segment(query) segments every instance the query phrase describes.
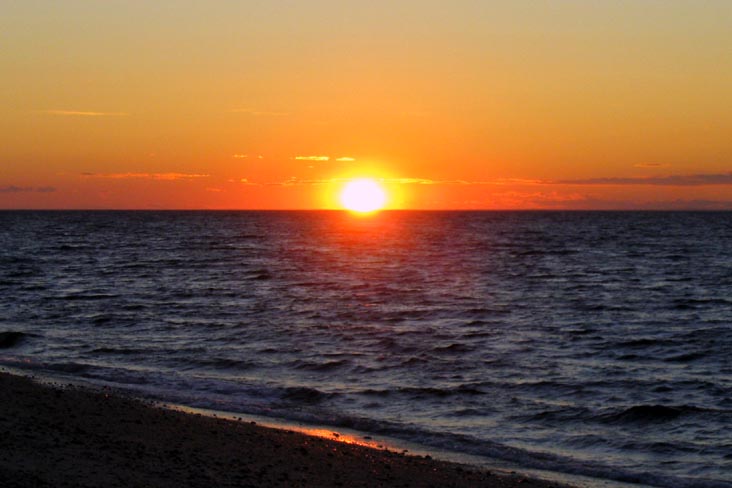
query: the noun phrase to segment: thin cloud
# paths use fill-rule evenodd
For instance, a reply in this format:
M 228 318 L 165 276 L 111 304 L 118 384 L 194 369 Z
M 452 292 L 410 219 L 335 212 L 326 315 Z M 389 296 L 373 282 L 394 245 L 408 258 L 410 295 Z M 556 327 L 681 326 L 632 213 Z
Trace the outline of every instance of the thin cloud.
M 386 180 L 396 183 L 403 184 L 436 185 L 455 185 L 478 186 L 522 185 L 536 185 L 545 184 L 546 182 L 542 180 L 530 179 L 508 178 L 498 178 L 490 180 L 462 180 L 458 179 L 452 180 L 436 180 L 424 178 L 399 178 Z
M 554 191 L 533 191 L 529 192 L 521 191 L 506 191 L 493 193 L 490 196 L 489 206 L 493 208 L 567 208 L 579 205 L 586 201 L 587 197 L 583 195 L 575 193 L 561 193 Z
M 516 178 L 497 178 L 492 180 L 481 182 L 473 182 L 468 184 L 477 184 L 500 185 L 539 185 L 546 184 L 545 180 L 536 179 Z
M 235 154 L 231 157 L 238 159 L 250 159 L 248 158 L 257 159 L 264 159 L 264 156 L 260 155 L 239 154 Z
M 88 111 L 66 110 L 45 110 L 40 112 L 51 115 L 68 116 L 73 116 L 96 117 L 109 117 L 129 116 L 129 113 L 121 112 L 106 112 Z
M 0 193 L 11 193 L 32 192 L 34 188 L 26 187 L 18 187 L 13 185 L 9 185 L 4 187 L 0 187 Z
M 52 193 L 58 190 L 54 187 L 49 186 L 41 187 L 20 187 L 13 185 L 8 185 L 0 188 L 0 193 L 7 193 L 11 194 L 18 193 L 28 193 L 32 192 L 43 193 Z
M 640 177 L 619 177 L 558 180 L 551 183 L 557 184 L 578 185 L 643 185 L 666 186 L 696 186 L 719 185 L 732 185 L 732 172 L 721 174 L 674 175 L 664 176 Z
M 345 179 L 300 179 L 296 177 L 292 177 L 282 181 L 265 183 L 264 186 L 284 186 L 288 187 L 293 186 L 321 185 L 335 182 L 344 181 L 348 181 Z
M 434 180 L 422 178 L 399 178 L 395 179 L 389 179 L 385 181 L 401 184 L 410 184 L 431 185 L 439 183 Z
M 663 167 L 667 166 L 667 165 L 660 163 L 648 162 L 644 162 L 646 163 L 638 163 L 634 165 L 634 167 L 641 168 L 656 168 Z
M 327 156 L 296 156 L 292 159 L 303 161 L 329 161 L 331 157 Z
M 479 185 L 496 184 L 491 182 L 472 182 L 461 180 L 435 180 L 424 178 L 374 178 L 383 183 L 393 184 L 414 185 L 437 185 L 441 184 L 448 185 Z M 311 185 L 317 185 L 339 183 L 350 181 L 352 178 L 309 179 L 300 179 L 295 176 L 283 181 L 266 183 L 267 186 L 288 186 Z
M 321 162 L 325 162 L 333 160 L 337 162 L 355 162 L 357 158 L 349 157 L 344 157 L 332 158 L 331 156 L 319 155 L 313 155 L 309 156 L 296 156 L 291 159 L 302 161 Z
M 663 210 L 669 211 L 674 210 L 705 210 L 709 211 L 718 210 L 732 210 L 732 201 L 708 200 L 699 199 L 689 200 L 684 199 L 655 201 L 611 200 L 606 200 L 585 196 L 585 197 L 563 201 L 559 200 L 553 202 L 549 200 L 531 202 L 541 208 L 556 209 L 585 210 Z
M 621 177 L 551 180 L 516 178 L 498 178 L 487 180 L 436 180 L 424 178 L 401 178 L 386 180 L 391 182 L 403 184 L 438 185 L 494 186 L 507 186 L 512 185 L 531 186 L 554 185 L 646 185 L 669 186 L 695 186 L 718 185 L 732 185 L 732 172 L 720 174 L 676 175 L 649 177 Z
M 238 180 L 231 180 L 229 181 L 236 182 L 237 182 L 244 185 L 251 186 L 260 186 L 260 184 L 252 182 L 248 179 L 246 178 L 242 178 L 237 181 Z
M 146 179 L 170 181 L 179 180 L 184 180 L 209 177 L 211 175 L 205 174 L 191 174 L 170 172 L 172 173 L 106 173 L 102 174 L 96 173 L 82 173 L 82 176 L 87 177 L 111 179 Z
M 536 187 L 558 185 L 658 185 L 679 186 L 732 185 L 732 173 L 728 174 L 677 176 L 637 178 L 600 178 L 569 180 L 550 180 L 511 178 L 499 178 L 487 180 L 439 180 L 415 177 L 393 178 L 375 178 L 379 181 L 388 184 L 409 185 L 434 185 L 477 186 L 532 186 Z M 283 181 L 263 183 L 267 186 L 284 186 L 317 185 L 346 182 L 352 178 L 310 179 L 301 179 L 293 177 Z M 554 202 L 581 201 L 581 195 L 573 194 L 569 197 L 565 194 L 533 192 L 535 193 L 521 193 L 520 196 L 523 201 L 530 197 L 535 198 L 537 204 L 542 203 Z M 510 196 L 510 191 L 499 195 Z

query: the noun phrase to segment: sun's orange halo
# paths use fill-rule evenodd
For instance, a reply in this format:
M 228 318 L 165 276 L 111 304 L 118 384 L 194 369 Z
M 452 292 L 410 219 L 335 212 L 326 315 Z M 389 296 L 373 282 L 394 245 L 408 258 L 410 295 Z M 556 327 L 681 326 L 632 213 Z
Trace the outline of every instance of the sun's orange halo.
M 352 180 L 345 184 L 340 194 L 340 200 L 343 207 L 351 211 L 362 213 L 374 212 L 381 209 L 385 206 L 387 199 L 386 192 L 378 182 L 370 178 L 361 178 Z

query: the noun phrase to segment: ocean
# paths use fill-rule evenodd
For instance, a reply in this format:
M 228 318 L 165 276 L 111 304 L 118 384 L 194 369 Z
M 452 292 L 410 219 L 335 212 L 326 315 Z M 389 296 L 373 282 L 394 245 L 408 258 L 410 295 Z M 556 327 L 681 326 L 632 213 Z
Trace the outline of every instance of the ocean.
M 151 398 L 190 406 L 356 430 L 523 467 L 658 487 L 732 487 L 732 212 L 465 212 L 387 211 L 363 217 L 340 211 L 251 212 L 247 211 L 0 211 L 0 365 L 18 370 L 121 388 Z

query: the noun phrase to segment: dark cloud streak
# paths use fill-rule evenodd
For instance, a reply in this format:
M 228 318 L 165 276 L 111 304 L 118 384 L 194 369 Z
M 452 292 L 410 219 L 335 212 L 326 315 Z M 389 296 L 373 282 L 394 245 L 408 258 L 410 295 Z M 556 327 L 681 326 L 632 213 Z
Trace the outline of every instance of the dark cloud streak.
M 58 190 L 54 187 L 49 186 L 43 187 L 35 187 L 37 188 L 29 187 L 20 187 L 13 185 L 8 185 L 0 188 L 0 193 L 6 193 L 10 194 L 21 193 L 28 193 L 32 192 L 45 193 L 52 193 Z
M 719 185 L 732 185 L 732 172 L 728 173 L 716 174 L 677 175 L 646 177 L 620 177 L 598 178 L 559 180 L 553 181 L 554 184 L 579 185 L 643 185 L 666 186 L 696 186 Z

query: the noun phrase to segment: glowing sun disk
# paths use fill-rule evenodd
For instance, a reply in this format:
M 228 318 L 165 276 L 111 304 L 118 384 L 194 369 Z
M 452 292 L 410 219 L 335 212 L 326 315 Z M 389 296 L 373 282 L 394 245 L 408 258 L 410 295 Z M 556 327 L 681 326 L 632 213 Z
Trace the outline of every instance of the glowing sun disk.
M 340 195 L 341 203 L 345 209 L 357 212 L 372 212 L 380 209 L 384 207 L 387 198 L 384 189 L 375 180 L 367 178 L 350 180 L 344 187 Z

